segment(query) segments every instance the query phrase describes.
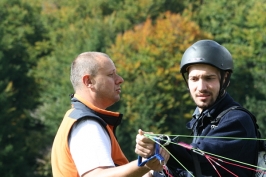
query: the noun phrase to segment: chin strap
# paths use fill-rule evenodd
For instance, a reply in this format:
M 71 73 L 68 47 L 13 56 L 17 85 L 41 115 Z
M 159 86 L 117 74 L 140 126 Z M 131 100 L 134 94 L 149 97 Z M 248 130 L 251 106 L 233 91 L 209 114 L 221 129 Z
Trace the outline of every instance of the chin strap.
M 161 165 L 165 165 L 164 160 L 165 159 L 161 156 L 159 150 L 160 152 L 160 148 L 159 141 L 161 139 L 157 138 L 154 138 L 155 142 L 155 154 L 152 156 L 148 158 L 142 162 L 142 157 L 140 156 L 138 156 L 138 166 L 143 166 L 149 161 L 155 158 L 157 158 L 160 162 Z
M 221 87 L 219 92 L 219 96 L 217 97 L 222 97 L 225 92 L 226 88 L 229 86 L 230 82 L 231 72 L 227 71 L 222 71 L 222 69 L 220 73 L 221 73 L 220 87 Z

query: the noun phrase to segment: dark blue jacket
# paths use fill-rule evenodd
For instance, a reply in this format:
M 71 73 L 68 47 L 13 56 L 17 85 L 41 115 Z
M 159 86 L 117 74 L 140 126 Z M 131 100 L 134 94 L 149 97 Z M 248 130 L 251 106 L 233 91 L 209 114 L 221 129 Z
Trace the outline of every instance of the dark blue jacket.
M 211 126 L 211 121 L 215 119 L 221 112 L 232 106 L 238 106 L 240 105 L 236 102 L 226 93 L 221 99 L 210 108 L 203 111 L 200 115 L 198 108 L 196 108 L 191 121 L 187 123 L 187 128 L 193 131 L 194 136 L 223 137 L 231 137 L 252 138 L 256 138 L 255 126 L 249 114 L 241 110 L 232 110 L 225 114 L 217 125 Z M 257 144 L 255 140 L 226 139 L 197 137 L 199 138 L 194 138 L 191 144 L 192 146 L 201 150 L 232 159 L 246 163 L 255 165 L 257 158 Z M 177 145 L 171 144 L 168 148 L 173 155 L 190 171 L 195 171 L 191 151 Z M 205 157 L 198 155 L 201 171 L 204 176 L 218 176 L 214 169 L 210 164 Z M 230 165 L 218 162 L 223 166 L 231 171 L 240 177 L 251 177 L 254 171 L 232 165 Z M 170 169 L 178 174 L 177 176 L 185 176 L 187 172 L 183 170 L 183 168 L 176 160 L 171 157 L 168 162 L 167 165 Z M 216 167 L 222 177 L 234 176 L 220 167 Z

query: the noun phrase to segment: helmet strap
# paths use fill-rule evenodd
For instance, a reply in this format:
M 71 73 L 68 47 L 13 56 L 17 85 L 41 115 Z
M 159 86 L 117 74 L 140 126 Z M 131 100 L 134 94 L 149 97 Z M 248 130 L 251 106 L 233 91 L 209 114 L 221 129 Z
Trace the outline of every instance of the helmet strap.
M 188 73 L 186 72 L 182 72 L 182 75 L 185 82 L 186 82 L 187 88 L 189 90 L 188 82 L 186 76 L 184 75 Z
M 225 92 L 225 90 L 228 86 L 230 81 L 231 73 L 232 72 L 224 71 L 219 72 L 221 73 L 221 78 L 220 83 L 221 87 L 220 89 L 218 98 L 222 96 Z M 227 77 L 226 75 L 227 73 Z

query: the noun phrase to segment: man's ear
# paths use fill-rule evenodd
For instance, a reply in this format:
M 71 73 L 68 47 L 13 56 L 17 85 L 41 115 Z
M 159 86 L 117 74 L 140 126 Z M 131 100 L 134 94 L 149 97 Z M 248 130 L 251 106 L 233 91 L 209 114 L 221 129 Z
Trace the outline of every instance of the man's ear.
M 91 87 L 92 85 L 92 83 L 90 75 L 87 75 L 83 76 L 83 84 L 87 87 Z

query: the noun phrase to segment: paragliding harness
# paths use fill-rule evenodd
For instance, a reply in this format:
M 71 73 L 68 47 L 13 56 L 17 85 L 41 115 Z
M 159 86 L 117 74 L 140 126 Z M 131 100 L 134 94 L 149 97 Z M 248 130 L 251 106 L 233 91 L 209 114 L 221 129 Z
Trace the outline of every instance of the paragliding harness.
M 256 160 L 257 162 L 257 169 L 253 176 L 258 177 L 264 177 L 264 175 L 266 172 L 265 167 L 266 169 L 266 146 L 265 141 L 261 140 L 257 140 L 258 146 L 258 155 Z M 259 130 L 259 126 L 257 125 L 257 121 L 255 116 L 250 112 L 246 109 L 240 106 L 233 106 L 229 108 L 220 113 L 217 117 L 217 118 L 212 121 L 211 122 L 212 125 L 217 125 L 222 117 L 227 113 L 232 110 L 240 110 L 244 111 L 249 114 L 252 119 L 253 122 L 255 127 L 256 135 L 258 139 L 261 139 L 261 134 Z M 201 177 L 203 176 L 201 172 L 199 161 L 197 156 L 195 155 L 194 154 L 193 158 L 196 174 L 197 177 Z M 264 169 L 261 169 L 262 168 Z

